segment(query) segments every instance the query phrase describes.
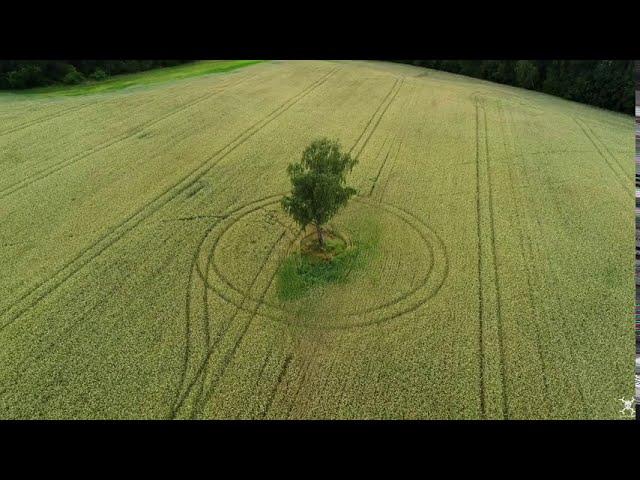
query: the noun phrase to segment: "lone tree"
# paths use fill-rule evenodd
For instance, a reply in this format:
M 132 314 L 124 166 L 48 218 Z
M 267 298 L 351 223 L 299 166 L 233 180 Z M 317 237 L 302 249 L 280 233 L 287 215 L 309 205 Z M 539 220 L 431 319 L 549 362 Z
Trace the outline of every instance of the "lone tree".
M 300 162 L 290 164 L 287 169 L 292 185 L 292 191 L 290 195 L 283 198 L 281 203 L 285 211 L 303 228 L 310 224 L 314 225 L 316 229 L 320 248 L 324 249 L 324 240 L 322 232 L 322 226 L 327 223 L 350 198 L 357 193 L 355 189 L 346 185 L 346 175 L 357 164 L 357 160 L 352 158 L 349 153 L 341 152 L 340 145 L 337 140 L 330 140 L 325 137 L 312 142 L 304 151 Z

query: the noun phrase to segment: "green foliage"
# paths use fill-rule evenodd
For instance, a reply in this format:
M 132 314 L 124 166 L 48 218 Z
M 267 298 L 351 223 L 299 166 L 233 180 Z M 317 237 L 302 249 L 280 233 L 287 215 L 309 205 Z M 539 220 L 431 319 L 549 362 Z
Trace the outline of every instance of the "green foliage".
M 323 138 L 314 141 L 304 150 L 301 161 L 297 163 L 290 164 L 287 169 L 292 185 L 291 195 L 284 197 L 282 201 L 282 208 L 303 228 L 311 224 L 315 225 L 318 230 L 336 214 L 340 208 L 344 207 L 350 198 L 357 193 L 355 189 L 346 185 L 346 175 L 357 164 L 357 160 L 351 157 L 349 153 L 342 152 L 338 141 Z M 322 238 L 319 232 L 319 239 L 322 244 Z
M 109 77 L 108 76 L 104 70 L 100 68 L 97 68 L 89 77 L 93 80 L 97 81 L 101 81 L 106 79 Z
M 24 89 L 56 84 L 74 85 L 82 82 L 86 77 L 96 80 L 103 80 L 112 75 L 138 72 L 158 68 L 173 66 L 191 61 L 185 60 L 25 60 L 0 60 L 0 89 Z
M 381 227 L 378 220 L 364 215 L 358 215 L 348 223 L 355 236 L 352 243 L 348 244 L 341 239 L 335 238 L 326 238 L 325 249 L 326 257 L 331 257 L 330 261 L 326 260 L 324 255 L 317 255 L 312 252 L 304 251 L 295 253 L 286 259 L 278 269 L 276 280 L 276 289 L 278 298 L 283 301 L 297 300 L 306 296 L 319 287 L 332 284 L 339 284 L 348 281 L 349 277 L 360 271 L 370 263 L 377 250 L 380 241 Z
M 515 71 L 516 81 L 519 86 L 529 89 L 534 89 L 538 86 L 539 80 L 539 74 L 538 69 L 532 61 L 526 60 L 520 60 L 516 62 Z
M 152 70 L 137 73 L 119 74 L 121 68 L 116 69 L 113 65 L 105 62 L 104 70 L 92 64 L 88 65 L 81 65 L 77 70 L 95 81 L 78 85 L 61 85 L 55 82 L 48 86 L 33 88 L 24 93 L 39 95 L 39 94 L 72 96 L 108 92 L 136 86 L 146 86 L 169 81 L 216 73 L 223 73 L 261 62 L 257 60 L 209 60 L 177 65 L 158 65 Z M 71 66 L 62 64 L 64 68 L 58 68 L 55 78 L 59 78 L 61 83 L 63 75 L 57 74 L 63 71 L 65 75 Z M 0 60 L 0 89 L 3 85 L 2 64 Z M 103 77 L 102 72 L 104 72 L 104 78 L 100 80 L 99 77 Z M 44 82 L 36 85 L 48 84 Z M 5 84 L 5 88 L 10 88 Z
M 361 251 L 355 247 L 348 248 L 341 242 L 334 240 L 327 240 L 325 249 L 333 255 L 332 261 L 326 261 L 313 255 L 297 254 L 286 259 L 279 269 L 277 279 L 277 290 L 279 299 L 287 301 L 301 298 L 315 287 L 327 284 L 345 281 L 348 274 L 362 263 Z
M 64 77 L 62 81 L 63 81 L 64 84 L 71 85 L 76 85 L 83 82 L 85 79 L 83 75 L 74 68 L 72 68 Z
M 2 82 L 8 87 L 6 88 L 19 89 L 30 88 L 43 83 L 44 79 L 41 69 L 38 65 L 23 65 L 25 66 L 20 66 L 14 70 L 9 72 L 5 76 L 5 82 Z

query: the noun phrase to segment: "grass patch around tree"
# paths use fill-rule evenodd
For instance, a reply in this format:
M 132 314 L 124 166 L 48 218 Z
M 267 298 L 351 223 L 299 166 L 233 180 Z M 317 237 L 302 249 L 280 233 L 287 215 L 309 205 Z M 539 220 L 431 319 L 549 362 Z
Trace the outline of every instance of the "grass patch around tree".
M 358 234 L 353 238 L 347 237 L 331 226 L 324 231 L 325 245 L 321 250 L 315 232 L 303 238 L 296 251 L 289 256 L 281 265 L 277 273 L 277 288 L 278 298 L 283 301 L 290 301 L 297 300 L 325 285 L 339 283 L 346 283 L 350 276 L 362 270 L 369 262 L 374 253 L 379 237 L 378 229 L 372 222 L 362 219 L 358 224 Z

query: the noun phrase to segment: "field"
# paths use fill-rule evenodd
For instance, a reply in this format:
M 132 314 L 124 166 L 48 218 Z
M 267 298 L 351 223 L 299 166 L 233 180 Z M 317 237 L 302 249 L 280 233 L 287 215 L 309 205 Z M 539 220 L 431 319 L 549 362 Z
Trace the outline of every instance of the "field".
M 633 396 L 633 118 L 524 90 L 405 65 L 376 62 L 276 61 L 255 64 L 229 72 L 81 96 L 0 94 L 0 418 L 428 418 L 432 419 L 619 418 L 620 400 Z M 289 299 L 278 293 L 278 273 L 302 235 L 277 203 L 289 187 L 285 165 L 298 159 L 304 147 L 317 136 L 335 137 L 360 160 L 349 179 L 360 193 L 331 223 L 334 229 L 367 249 L 343 282 L 322 284 Z

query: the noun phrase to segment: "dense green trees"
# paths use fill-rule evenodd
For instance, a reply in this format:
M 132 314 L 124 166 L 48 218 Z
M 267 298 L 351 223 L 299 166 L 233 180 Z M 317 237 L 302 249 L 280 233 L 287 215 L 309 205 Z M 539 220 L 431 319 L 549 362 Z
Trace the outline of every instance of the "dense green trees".
M 183 60 L 42 60 L 38 61 L 28 60 L 0 60 L 0 89 L 22 89 L 48 85 L 59 83 L 76 84 L 88 79 L 95 80 L 100 80 L 112 75 L 148 70 L 153 68 L 173 66 L 189 61 Z
M 401 62 L 437 69 L 544 92 L 572 100 L 630 114 L 634 112 L 634 62 L 630 60 L 454 60 L 401 60 Z

